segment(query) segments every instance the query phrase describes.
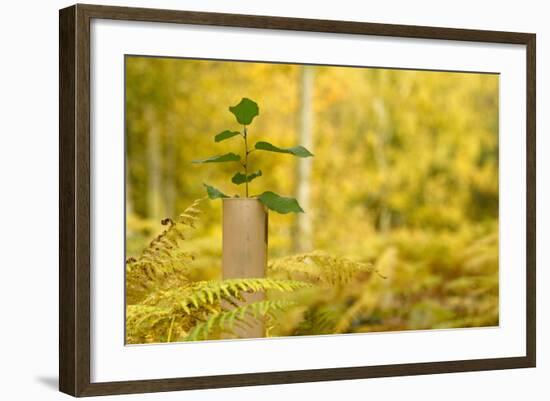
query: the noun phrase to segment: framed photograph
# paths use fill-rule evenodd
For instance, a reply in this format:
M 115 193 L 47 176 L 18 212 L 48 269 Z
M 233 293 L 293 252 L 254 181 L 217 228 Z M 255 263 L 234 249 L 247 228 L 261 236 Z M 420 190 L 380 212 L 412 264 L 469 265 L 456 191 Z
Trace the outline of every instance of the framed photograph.
M 87 396 L 533 367 L 536 361 L 535 316 L 535 34 L 86 5 L 75 5 L 60 12 L 60 390 L 74 396 Z

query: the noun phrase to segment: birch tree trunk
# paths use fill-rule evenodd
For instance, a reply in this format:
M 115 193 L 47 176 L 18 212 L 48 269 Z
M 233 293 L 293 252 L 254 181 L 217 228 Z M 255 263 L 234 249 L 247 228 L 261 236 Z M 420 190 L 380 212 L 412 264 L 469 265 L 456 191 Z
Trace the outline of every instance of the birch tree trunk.
M 379 127 L 375 144 L 375 157 L 377 168 L 382 178 L 382 182 L 386 183 L 388 180 L 389 169 L 388 168 L 388 162 L 386 156 L 386 148 L 391 136 L 390 127 L 388 121 L 386 106 L 382 98 L 377 98 L 374 102 L 374 110 L 378 120 Z M 387 185 L 383 184 L 381 197 L 382 203 L 380 208 L 379 225 L 379 231 L 382 233 L 386 233 L 390 230 L 392 223 L 391 218 L 391 214 L 386 205 L 386 199 L 388 190 Z
M 312 250 L 312 227 L 310 201 L 310 196 L 311 188 L 310 184 L 311 176 L 311 158 L 298 158 L 297 162 L 296 179 L 296 196 L 299 203 L 306 212 L 297 214 L 294 230 L 294 247 L 296 252 L 304 252 Z M 314 72 L 314 67 L 310 66 L 302 66 L 300 73 L 300 107 L 299 134 L 298 143 L 313 152 L 313 140 L 312 136 L 313 120 L 312 103 Z
M 160 133 L 158 129 L 158 124 L 155 113 L 152 107 L 150 107 L 145 110 L 145 116 L 148 122 L 147 139 L 147 163 L 148 185 L 147 191 L 148 217 L 157 220 L 159 220 L 162 216 L 161 193 L 161 174 L 160 157 L 161 141 Z
M 169 118 L 167 122 L 165 130 L 166 134 L 165 150 L 166 160 L 166 167 L 164 171 L 163 184 L 164 189 L 163 204 L 163 211 L 166 216 L 174 217 L 176 213 L 176 181 L 177 163 L 176 158 L 178 142 L 176 136 L 174 128 L 174 120 Z

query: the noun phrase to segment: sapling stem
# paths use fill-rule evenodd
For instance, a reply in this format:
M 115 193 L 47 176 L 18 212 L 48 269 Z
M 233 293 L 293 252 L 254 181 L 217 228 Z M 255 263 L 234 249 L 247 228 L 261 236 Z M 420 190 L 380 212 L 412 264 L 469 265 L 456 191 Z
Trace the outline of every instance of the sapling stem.
M 244 135 L 245 157 L 244 167 L 245 171 L 245 196 L 247 199 L 249 194 L 248 181 L 248 154 L 249 154 L 247 142 L 247 130 L 246 125 L 243 126 L 244 130 Z

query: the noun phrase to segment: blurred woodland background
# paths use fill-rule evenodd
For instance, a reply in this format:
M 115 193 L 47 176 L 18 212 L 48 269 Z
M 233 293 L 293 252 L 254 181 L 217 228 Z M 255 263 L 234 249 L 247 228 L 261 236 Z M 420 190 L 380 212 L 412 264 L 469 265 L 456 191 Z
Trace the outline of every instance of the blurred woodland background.
M 195 200 L 205 196 L 203 181 L 231 195 L 241 190 L 230 182 L 234 167 L 227 163 L 204 166 L 193 165 L 190 160 L 241 149 L 241 141 L 214 143 L 214 134 L 240 128 L 227 108 L 246 96 L 259 103 L 260 113 L 248 131 L 252 141 L 262 139 L 284 147 L 302 144 L 315 154 L 315 158 L 299 159 L 282 154 L 252 153 L 252 170 L 262 169 L 264 176 L 250 184 L 252 194 L 268 190 L 298 198 L 306 214 L 269 215 L 269 257 L 272 267 L 296 254 L 316 252 L 371 266 L 380 273 L 349 288 L 317 299 L 315 305 L 341 317 L 347 314 L 350 319 L 310 332 L 299 322 L 305 310 L 286 315 L 285 320 L 271 332 L 275 335 L 374 331 L 498 325 L 498 167 L 499 75 L 406 70 L 195 60 L 127 56 L 126 63 L 126 181 L 127 257 L 137 256 L 162 229 L 161 219 L 178 215 Z M 221 201 L 203 201 L 200 222 L 186 242 L 186 249 L 195 254 L 191 280 L 212 280 L 220 278 L 221 258 Z M 141 334 L 129 342 L 155 341 Z

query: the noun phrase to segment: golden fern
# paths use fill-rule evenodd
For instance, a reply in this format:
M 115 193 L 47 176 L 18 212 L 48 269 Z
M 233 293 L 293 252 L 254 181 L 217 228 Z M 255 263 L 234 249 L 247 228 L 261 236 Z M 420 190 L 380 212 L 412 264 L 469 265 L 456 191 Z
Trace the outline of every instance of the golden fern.
M 196 311 L 193 316 L 177 315 L 169 308 L 159 307 L 139 304 L 137 305 L 128 305 L 126 309 L 126 342 L 129 344 L 136 344 L 160 342 L 169 342 L 191 329 L 201 318 L 201 312 Z M 203 312 L 203 320 L 208 314 Z
M 177 313 L 181 312 L 190 314 L 193 309 L 207 308 L 215 305 L 222 301 L 235 302 L 244 300 L 244 293 L 266 292 L 264 291 L 274 290 L 282 292 L 290 292 L 309 287 L 309 283 L 297 281 L 265 278 L 243 278 L 241 279 L 229 279 L 221 281 L 202 281 L 191 283 L 183 287 L 160 291 L 153 293 L 142 302 L 143 305 L 162 307 L 170 307 Z
M 217 337 L 224 333 L 234 333 L 236 329 L 244 327 L 251 327 L 257 321 L 265 317 L 276 318 L 276 314 L 296 304 L 294 302 L 285 300 L 266 300 L 248 304 L 242 305 L 233 309 L 221 311 L 212 315 L 204 322 L 200 323 L 193 328 L 187 337 L 183 338 L 187 341 L 207 340 L 213 332 Z
M 185 337 L 190 329 L 222 311 L 222 300 L 227 305 L 238 308 L 241 302 L 245 300 L 244 294 L 274 290 L 281 292 L 293 292 L 310 286 L 310 284 L 298 281 L 254 278 L 244 278 L 219 281 L 205 281 L 190 283 L 180 287 L 156 291 L 152 293 L 138 305 L 128 305 L 127 310 L 126 326 L 127 330 L 127 339 L 128 343 L 151 342 L 163 342 Z
M 375 266 L 370 264 L 356 261 L 343 257 L 331 255 L 324 252 L 317 251 L 310 253 L 297 255 L 281 258 L 270 263 L 268 272 L 274 277 L 284 277 L 305 281 L 316 284 L 312 291 L 297 294 L 293 299 L 299 307 L 294 308 L 294 313 L 289 316 L 294 319 L 294 323 L 282 323 L 276 330 L 279 335 L 305 335 L 328 334 L 346 331 L 359 313 L 356 300 L 362 297 L 365 287 L 374 273 L 383 278 L 379 271 L 380 263 Z
M 299 334 L 330 332 L 338 322 L 337 316 L 341 316 L 348 309 L 339 292 L 353 283 L 367 281 L 376 269 L 370 265 L 321 252 L 316 252 L 286 257 L 269 263 L 268 274 L 271 278 L 251 278 L 216 281 L 192 281 L 190 274 L 194 254 L 182 249 L 188 230 L 194 227 L 200 213 L 198 206 L 202 200 L 197 200 L 174 220 L 167 218 L 161 222 L 167 228 L 152 241 L 139 257 L 127 259 L 126 271 L 127 309 L 126 313 L 127 343 L 168 342 L 183 339 L 207 338 L 216 332 L 225 332 L 233 326 L 224 324 L 236 319 L 235 324 L 244 325 L 256 315 L 275 322 L 270 311 L 281 310 L 283 303 L 288 311 L 291 304 L 300 307 L 293 312 L 297 317 L 303 311 L 301 322 L 295 331 Z M 246 293 L 265 292 L 267 300 L 253 304 L 247 303 L 243 305 Z M 276 295 L 273 291 L 283 294 L 296 293 L 296 295 Z M 297 290 L 311 288 L 303 294 Z
M 162 233 L 153 239 L 145 250 L 137 257 L 129 257 L 126 262 L 126 298 L 128 304 L 135 304 L 143 300 L 152 289 L 159 288 L 167 288 L 177 285 L 181 285 L 189 281 L 188 276 L 189 265 L 195 258 L 193 253 L 181 249 L 181 241 L 186 239 L 187 231 L 194 227 L 200 213 L 198 206 L 203 199 L 197 199 L 187 209 L 174 220 L 170 218 L 162 219 L 161 224 L 168 227 Z
M 311 253 L 301 254 L 280 258 L 269 263 L 268 268 L 268 274 L 277 277 L 284 277 L 289 279 L 300 280 L 328 286 L 339 286 L 344 285 L 357 278 L 366 279 L 373 273 L 378 271 L 371 265 L 366 263 L 354 261 L 344 257 L 334 256 L 324 252 L 316 251 Z

